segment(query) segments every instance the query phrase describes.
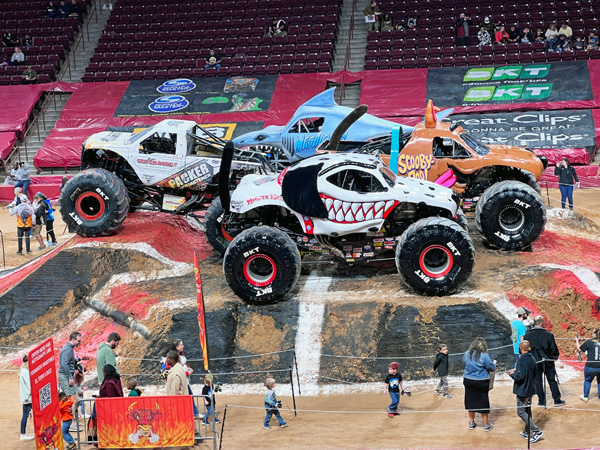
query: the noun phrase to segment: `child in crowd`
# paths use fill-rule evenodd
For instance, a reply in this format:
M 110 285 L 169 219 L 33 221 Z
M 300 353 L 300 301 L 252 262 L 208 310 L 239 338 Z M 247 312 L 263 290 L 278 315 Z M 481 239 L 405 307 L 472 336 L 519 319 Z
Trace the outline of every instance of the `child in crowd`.
M 127 396 L 141 396 L 142 394 L 141 390 L 137 388 L 137 380 L 134 378 L 129 378 L 127 382 L 127 387 L 130 391 L 129 395 Z
M 439 353 L 438 353 L 434 362 L 433 369 L 438 371 L 438 375 L 440 376 L 440 380 L 435 390 L 436 395 L 440 395 L 440 389 L 443 389 L 443 398 L 449 399 L 453 397 L 449 394 L 448 385 L 448 374 L 449 370 L 448 353 L 448 348 L 446 344 L 439 344 L 438 349 Z
M 582 37 L 578 36 L 573 44 L 573 50 L 584 50 L 585 48 L 585 44 L 583 40 L 582 41 Z
M 209 424 L 208 419 L 212 414 L 216 404 L 214 390 L 212 385 L 213 379 L 213 375 L 206 375 L 204 381 L 204 385 L 202 390 L 202 394 L 206 410 L 202 421 L 202 425 L 208 426 Z M 220 419 L 219 421 L 215 416 L 215 423 L 220 423 Z
M 399 402 L 400 390 L 404 391 L 404 389 L 401 376 L 398 372 L 399 364 L 395 362 L 391 362 L 388 367 L 388 374 L 385 379 L 385 383 L 384 392 L 388 392 L 390 396 L 392 401 L 388 408 L 388 416 L 391 418 L 398 414 L 397 409 Z
M 587 50 L 597 50 L 599 46 L 599 38 L 594 31 L 590 31 L 589 33 Z
M 546 42 L 546 38 L 542 29 L 537 29 L 535 38 L 535 42 L 545 43 Z
M 270 429 L 271 427 L 269 423 L 274 414 L 278 421 L 281 428 L 287 427 L 287 422 L 284 421 L 279 412 L 279 408 L 281 407 L 281 402 L 277 400 L 275 392 L 275 386 L 276 384 L 274 378 L 267 378 L 264 383 L 267 390 L 264 403 L 265 403 L 266 415 L 263 425 L 263 428 Z
M 59 404 L 60 412 L 62 423 L 62 429 L 63 439 L 68 443 L 67 450 L 74 450 L 76 447 L 74 440 L 70 433 L 69 429 L 72 423 L 73 417 L 72 408 L 73 404 L 73 400 L 69 397 L 63 392 L 59 392 Z

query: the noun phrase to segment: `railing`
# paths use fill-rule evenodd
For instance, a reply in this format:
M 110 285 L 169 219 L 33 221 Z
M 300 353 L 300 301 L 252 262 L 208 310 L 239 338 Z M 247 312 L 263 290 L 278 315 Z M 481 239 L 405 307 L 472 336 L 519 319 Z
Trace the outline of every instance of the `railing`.
M 350 19 L 348 35 L 348 42 L 347 44 L 344 62 L 344 66 L 343 70 L 346 71 L 348 68 L 349 61 L 351 57 L 351 42 L 353 38 L 354 26 L 355 26 L 354 19 L 354 13 L 357 9 L 357 4 L 358 0 L 353 0 L 352 7 L 352 15 Z M 345 93 L 346 87 L 345 82 L 345 78 L 343 75 L 340 86 L 340 103 L 345 97 Z
M 85 52 L 85 35 L 87 35 L 87 41 L 90 42 L 89 27 L 93 18 L 97 24 L 98 22 L 98 8 L 97 1 L 94 1 L 89 12 L 86 17 L 85 22 L 82 24 L 81 29 L 77 36 L 73 45 L 66 57 L 65 61 L 62 66 L 57 77 L 61 82 L 68 72 L 68 78 L 71 79 L 71 60 L 73 65 L 73 70 L 77 70 L 75 54 L 77 51 L 80 44 L 82 49 Z

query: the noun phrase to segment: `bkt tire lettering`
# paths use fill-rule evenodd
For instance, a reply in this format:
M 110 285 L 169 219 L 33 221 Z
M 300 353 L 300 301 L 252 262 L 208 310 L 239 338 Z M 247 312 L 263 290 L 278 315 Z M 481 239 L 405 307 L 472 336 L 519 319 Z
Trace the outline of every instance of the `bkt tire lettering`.
M 517 205 L 522 207 L 526 209 L 529 209 L 530 207 L 530 205 L 518 199 L 515 199 L 514 202 Z
M 257 247 L 255 248 L 243 253 L 243 257 L 246 258 L 247 258 L 252 255 L 259 252 L 260 247 Z
M 257 289 L 257 290 L 255 295 L 258 297 L 268 294 L 272 293 L 272 287 L 266 287 L 263 289 Z
M 108 201 L 109 199 L 109 198 L 100 188 L 96 188 L 96 192 L 105 200 Z
M 495 231 L 495 236 L 496 236 L 501 239 L 507 242 L 510 240 L 510 237 L 498 231 L 496 233 Z
M 81 219 L 73 212 L 70 212 L 69 215 L 73 220 L 75 220 L 78 225 L 82 225 L 83 223 Z
M 419 269 L 420 270 L 416 270 L 414 273 L 426 283 L 429 283 L 431 278 L 426 275 Z
M 460 256 L 461 254 L 460 252 L 452 242 L 448 242 L 447 245 L 453 253 L 456 256 Z

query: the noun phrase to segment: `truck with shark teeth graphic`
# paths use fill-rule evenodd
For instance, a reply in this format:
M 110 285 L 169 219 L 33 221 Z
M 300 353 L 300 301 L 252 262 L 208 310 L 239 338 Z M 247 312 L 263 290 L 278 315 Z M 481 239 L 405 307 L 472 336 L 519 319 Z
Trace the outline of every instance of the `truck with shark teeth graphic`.
M 222 190 L 207 212 L 205 219 L 205 232 L 209 243 L 219 253 L 224 254 L 223 265 L 225 279 L 235 294 L 249 303 L 269 303 L 281 299 L 295 286 L 300 273 L 301 255 L 332 255 L 348 263 L 385 260 L 386 253 L 395 254 L 396 266 L 401 277 L 415 292 L 426 295 L 445 295 L 454 292 L 468 279 L 474 264 L 474 247 L 466 231 L 457 223 L 458 197 L 452 190 L 427 181 L 398 177 L 376 156 L 356 154 L 332 154 L 309 157 L 293 164 L 277 175 L 246 175 L 232 193 Z M 227 178 L 227 165 L 221 167 L 221 178 Z
M 194 214 L 207 206 L 218 193 L 219 172 L 222 161 L 224 142 L 193 121 L 166 119 L 153 126 L 131 133 L 107 131 L 92 135 L 83 144 L 81 159 L 82 171 L 67 182 L 62 191 L 60 201 L 62 218 L 72 231 L 87 237 L 93 237 L 111 234 L 120 227 L 130 210 L 135 208 L 178 214 Z M 262 155 L 239 150 L 230 156 L 234 162 L 229 161 L 231 178 L 223 180 L 232 190 L 243 176 L 249 173 L 266 173 L 273 171 Z

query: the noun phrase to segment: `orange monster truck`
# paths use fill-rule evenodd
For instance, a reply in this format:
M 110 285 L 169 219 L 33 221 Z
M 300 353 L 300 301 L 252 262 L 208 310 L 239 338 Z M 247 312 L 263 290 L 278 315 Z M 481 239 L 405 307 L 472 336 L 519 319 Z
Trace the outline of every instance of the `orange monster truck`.
M 477 140 L 457 124 L 442 121 L 454 111 L 450 109 L 441 112 L 429 101 L 426 109 L 425 120 L 417 125 L 413 131 L 402 133 L 400 129 L 395 129 L 390 136 L 367 142 L 340 141 L 341 137 L 360 115 L 366 112 L 367 107 L 362 105 L 340 124 L 329 141 L 323 142 L 317 152 L 348 151 L 378 155 L 398 175 L 428 180 L 451 188 L 461 195 L 462 209 L 475 212 L 475 223 L 487 244 L 493 248 L 505 250 L 528 249 L 539 237 L 545 228 L 546 212 L 540 193 L 538 181 L 547 165 L 547 159 L 536 155 L 528 149 L 503 145 L 487 145 Z M 466 227 L 466 219 L 462 216 L 463 223 Z

